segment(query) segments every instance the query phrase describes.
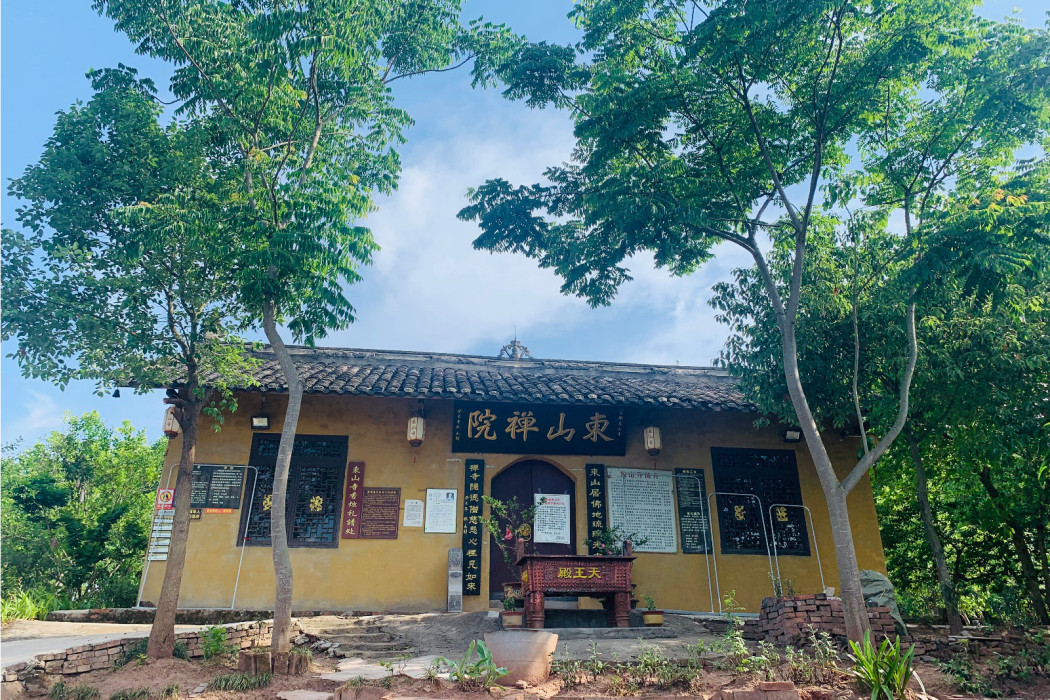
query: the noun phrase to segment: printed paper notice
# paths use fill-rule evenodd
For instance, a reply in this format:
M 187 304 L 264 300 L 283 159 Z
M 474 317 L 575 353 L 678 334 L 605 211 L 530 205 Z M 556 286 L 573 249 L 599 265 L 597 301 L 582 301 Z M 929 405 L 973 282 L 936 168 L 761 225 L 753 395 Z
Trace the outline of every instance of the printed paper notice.
M 570 544 L 570 507 L 569 496 L 564 494 L 534 494 L 535 513 L 534 520 L 534 542 L 539 543 L 551 543 Z
M 456 533 L 459 513 L 457 506 L 458 494 L 457 489 L 427 489 L 424 533 Z
M 607 480 L 609 522 L 611 527 L 619 526 L 625 535 L 637 533 L 638 537 L 648 540 L 644 545 L 634 547 L 637 552 L 660 552 L 673 553 L 677 551 L 677 540 L 675 522 L 675 506 L 672 475 L 665 471 L 607 467 Z
M 424 523 L 424 502 L 421 500 L 409 499 L 405 499 L 404 504 L 404 514 L 403 527 L 422 527 Z

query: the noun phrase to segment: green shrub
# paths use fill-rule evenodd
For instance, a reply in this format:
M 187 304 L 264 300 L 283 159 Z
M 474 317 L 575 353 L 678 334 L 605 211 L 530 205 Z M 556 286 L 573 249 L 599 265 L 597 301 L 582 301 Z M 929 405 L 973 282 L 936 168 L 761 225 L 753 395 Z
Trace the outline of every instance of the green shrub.
M 18 619 L 34 619 L 41 620 L 46 619 L 47 614 L 58 609 L 65 609 L 72 606 L 68 601 L 48 591 L 40 589 L 25 590 L 17 589 L 0 599 L 0 621 L 5 622 Z
M 243 692 L 268 686 L 272 680 L 272 674 L 266 673 L 254 675 L 245 673 L 237 673 L 217 676 L 208 684 L 208 688 L 214 690 L 223 690 Z
M 232 652 L 233 647 L 227 643 L 227 630 L 221 626 L 213 626 L 206 629 L 201 635 L 201 646 L 204 659 L 209 660 L 218 657 L 224 656 Z
M 870 630 L 866 632 L 862 645 L 850 640 L 850 646 L 853 651 L 848 657 L 855 663 L 850 673 L 855 676 L 866 691 L 870 691 L 872 700 L 894 700 L 905 697 L 905 690 L 912 674 L 912 659 L 915 647 L 909 647 L 905 652 L 901 652 L 899 636 L 892 645 L 887 638 L 877 648 L 872 645 Z

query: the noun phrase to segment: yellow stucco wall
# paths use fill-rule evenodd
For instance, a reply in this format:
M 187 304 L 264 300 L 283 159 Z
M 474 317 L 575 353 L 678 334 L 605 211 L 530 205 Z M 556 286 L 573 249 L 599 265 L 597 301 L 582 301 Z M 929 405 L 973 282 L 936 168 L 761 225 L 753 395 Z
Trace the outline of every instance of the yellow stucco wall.
M 456 488 L 463 499 L 464 459 L 485 459 L 485 493 L 491 493 L 490 479 L 505 467 L 525 459 L 544 458 L 577 481 L 578 553 L 585 554 L 586 524 L 584 465 L 593 462 L 632 468 L 703 468 L 708 493 L 715 491 L 710 447 L 795 449 L 803 502 L 811 509 L 826 585 L 838 588 L 835 557 L 824 499 L 805 444 L 786 445 L 778 428 L 754 429 L 754 414 L 676 410 L 671 409 L 626 413 L 627 454 L 623 457 L 601 457 L 485 454 L 451 454 L 452 401 L 427 400 L 427 437 L 421 448 L 411 449 L 405 438 L 406 423 L 417 407 L 417 400 L 310 395 L 305 396 L 298 433 L 348 436 L 348 461 L 365 462 L 365 487 L 401 487 L 402 513 L 405 499 L 425 500 L 426 488 Z M 448 548 L 461 546 L 462 534 L 425 534 L 422 528 L 400 527 L 397 540 L 340 540 L 336 549 L 292 548 L 295 609 L 415 611 L 445 610 Z M 191 523 L 180 607 L 230 607 L 236 586 L 236 608 L 272 608 L 274 585 L 270 547 L 236 547 L 240 510 L 228 514 L 208 514 Z M 640 553 L 632 573 L 639 592 L 650 594 L 661 608 L 702 611 L 719 608 L 713 586 L 716 565 L 722 595 L 733 589 L 739 606 L 757 612 L 762 597 L 773 594 L 767 556 L 721 555 L 715 525 L 715 560 L 706 555 Z M 259 394 L 241 395 L 239 412 L 227 417 L 219 433 L 206 424 L 201 430 L 196 459 L 197 463 L 247 465 L 252 439 L 248 417 L 263 410 L 271 417 L 271 431 L 279 431 L 287 397 L 270 395 L 261 410 Z M 886 571 L 870 483 L 866 477 L 849 496 L 851 520 L 860 567 Z M 807 557 L 779 557 L 780 575 L 800 593 L 821 591 L 816 555 Z M 830 436 L 825 440 L 841 476 L 855 461 L 856 441 Z M 656 459 L 647 455 L 642 444 L 643 420 L 661 427 L 664 449 Z M 487 609 L 489 546 L 486 538 L 482 560 L 482 596 L 464 596 L 464 610 Z M 151 561 L 141 599 L 156 601 L 166 563 Z M 170 488 L 179 450 L 179 437 L 170 443 L 161 484 Z

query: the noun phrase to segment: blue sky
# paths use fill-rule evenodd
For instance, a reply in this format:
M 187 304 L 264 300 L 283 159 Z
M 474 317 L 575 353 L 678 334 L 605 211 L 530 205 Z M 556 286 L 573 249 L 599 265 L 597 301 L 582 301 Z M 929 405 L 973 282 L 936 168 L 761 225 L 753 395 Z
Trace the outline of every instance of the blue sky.
M 732 247 L 721 247 L 715 260 L 690 278 L 673 279 L 641 258 L 631 266 L 635 281 L 624 287 L 612 307 L 594 310 L 580 300 L 560 295 L 558 278 L 522 257 L 473 252 L 474 225 L 456 220 L 467 189 L 497 175 L 515 182 L 536 182 L 545 167 L 568 159 L 572 143 L 571 125 L 565 113 L 532 110 L 503 99 L 497 90 L 472 90 L 465 70 L 397 83 L 397 98 L 416 121 L 401 152 L 404 169 L 398 191 L 380 201 L 380 210 L 367 220 L 382 248 L 362 282 L 348 291 L 358 311 L 358 322 L 324 341 L 325 345 L 403 350 L 424 350 L 494 355 L 515 333 L 539 357 L 698 365 L 710 365 L 726 337 L 707 304 L 711 286 L 750 259 Z M 0 215 L 4 226 L 15 226 L 15 202 L 6 193 L 7 181 L 36 161 L 52 127 L 56 112 L 91 94 L 84 72 L 125 62 L 164 86 L 170 69 L 164 64 L 135 55 L 129 42 L 91 9 L 89 0 L 4 3 L 0 55 L 0 142 L 0 176 L 4 184 Z M 127 419 L 158 437 L 163 409 L 158 393 L 136 396 L 125 389 L 119 399 L 95 396 L 92 383 L 72 383 L 64 392 L 44 381 L 22 378 L 16 363 L 7 357 L 14 344 L 4 343 L 0 371 L 0 441 L 6 444 L 20 438 L 28 444 L 61 426 L 63 413 L 97 409 L 109 424 Z M 466 0 L 464 13 L 506 23 L 531 39 L 564 43 L 576 39 L 576 31 L 565 17 L 573 4 L 567 0 Z M 1042 25 L 1046 8 L 1040 0 L 1017 3 L 1026 25 Z M 999 18 L 1012 12 L 1015 2 L 988 2 L 981 14 Z

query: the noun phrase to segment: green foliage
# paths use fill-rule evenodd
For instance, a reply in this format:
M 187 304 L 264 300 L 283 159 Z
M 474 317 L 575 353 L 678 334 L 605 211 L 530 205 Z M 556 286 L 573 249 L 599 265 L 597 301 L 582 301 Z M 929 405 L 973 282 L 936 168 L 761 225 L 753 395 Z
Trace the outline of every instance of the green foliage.
M 264 673 L 255 675 L 243 673 L 221 675 L 216 677 L 208 684 L 208 688 L 212 690 L 222 690 L 238 692 L 244 692 L 261 688 L 268 686 L 271 682 L 273 677 L 271 673 Z
M 647 594 L 643 594 L 642 598 L 645 604 L 646 610 L 653 611 L 657 609 L 656 604 L 653 598 Z
M 870 691 L 872 700 L 893 700 L 905 698 L 906 688 L 912 676 L 912 659 L 915 649 L 911 647 L 901 653 L 899 636 L 892 645 L 888 639 L 884 639 L 877 648 L 872 644 L 870 631 L 867 631 L 862 643 L 849 641 L 853 654 L 846 655 L 855 663 L 850 672 L 866 691 Z
M 119 690 L 111 694 L 109 700 L 150 700 L 151 696 L 151 690 L 146 686 L 141 688 Z
M 462 690 L 477 689 L 486 689 L 496 686 L 499 679 L 508 674 L 508 670 L 504 667 L 497 667 L 492 658 L 492 654 L 483 641 L 479 640 L 472 640 L 463 658 L 457 661 L 451 661 L 443 657 L 437 660 L 442 666 L 448 669 L 450 679 L 457 683 Z M 476 653 L 477 659 L 473 659 Z
M 52 686 L 47 696 L 53 700 L 94 700 L 100 697 L 100 691 L 92 686 L 88 685 L 83 685 L 69 686 L 63 681 L 59 681 Z
M 992 687 L 989 679 L 983 676 L 972 658 L 967 653 L 953 655 L 947 662 L 938 662 L 939 669 L 952 679 L 958 689 L 962 692 L 969 694 L 976 694 L 986 697 L 999 697 L 1000 693 Z
M 171 683 L 160 691 L 159 696 L 160 700 L 173 700 L 180 697 L 181 693 L 180 689 L 177 683 Z
M 537 505 L 526 506 L 518 501 L 516 496 L 505 502 L 483 494 L 482 499 L 489 507 L 489 514 L 481 516 L 479 520 L 498 546 L 508 567 L 515 568 L 516 556 L 516 536 L 521 535 L 526 527 L 531 529 L 534 519 Z
M 625 542 L 630 541 L 635 549 L 648 543 L 648 538 L 639 536 L 636 531 L 629 534 L 624 533 L 620 525 L 612 527 L 604 527 L 594 532 L 591 537 L 585 540 L 585 544 L 589 549 L 593 549 L 596 555 L 607 555 L 618 556 L 623 554 Z
M 203 657 L 207 660 L 224 656 L 233 652 L 235 647 L 227 643 L 227 631 L 225 627 L 219 626 L 210 626 L 201 635 L 201 646 Z
M 60 598 L 49 591 L 40 589 L 26 590 L 17 589 L 9 592 L 0 601 L 0 621 L 6 622 L 18 619 L 29 619 L 44 620 L 51 611 L 70 607 L 68 600 Z
M 3 601 L 4 616 L 38 617 L 57 607 L 122 607 L 134 605 L 142 559 L 149 535 L 154 496 L 165 449 L 165 441 L 147 442 L 144 432 L 135 430 L 127 421 L 115 430 L 104 425 L 96 411 L 76 417 L 67 414 L 65 431 L 54 432 L 40 442 L 20 452 L 8 446 L 0 460 L 0 520 L 4 543 L 3 587 L 8 592 Z

